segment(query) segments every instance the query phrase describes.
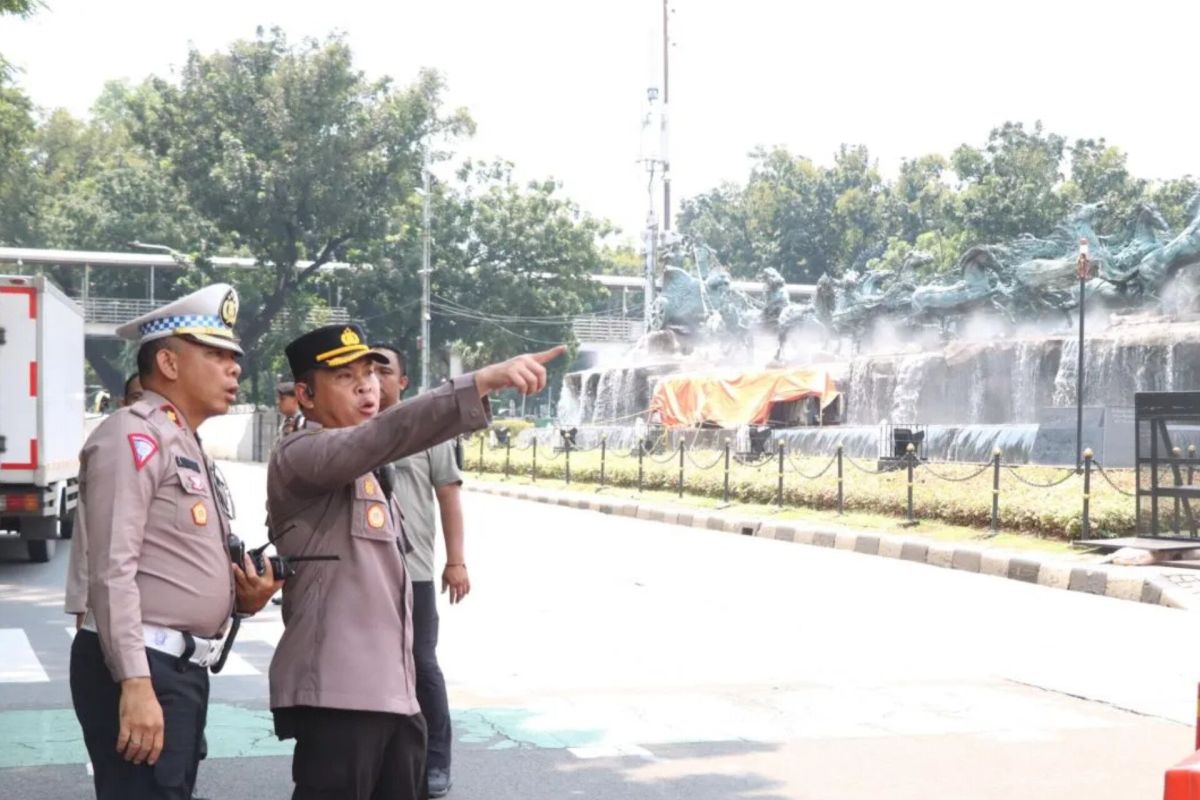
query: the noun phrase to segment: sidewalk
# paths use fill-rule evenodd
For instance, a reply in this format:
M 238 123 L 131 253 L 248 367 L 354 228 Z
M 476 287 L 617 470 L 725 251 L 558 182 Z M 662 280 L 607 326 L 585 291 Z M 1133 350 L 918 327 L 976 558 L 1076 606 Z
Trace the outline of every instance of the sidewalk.
M 1163 566 L 1129 567 L 1100 563 L 1100 556 L 1081 552 L 1076 556 L 1058 556 L 931 540 L 916 535 L 865 531 L 838 524 L 773 519 L 732 509 L 715 511 L 616 497 L 590 492 L 577 492 L 469 478 L 464 487 L 471 491 L 644 520 L 857 552 L 866 555 L 881 556 L 1033 583 L 1047 587 L 1087 593 L 1186 610 L 1200 609 L 1200 571 Z

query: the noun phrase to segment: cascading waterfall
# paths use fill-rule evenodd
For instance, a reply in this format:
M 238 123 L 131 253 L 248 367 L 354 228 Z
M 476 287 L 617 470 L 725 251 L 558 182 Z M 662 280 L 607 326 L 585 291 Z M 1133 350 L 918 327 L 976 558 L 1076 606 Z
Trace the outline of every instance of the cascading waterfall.
M 1039 376 L 1043 350 L 1042 342 L 1035 340 L 1020 340 L 1017 344 L 1012 376 L 1013 396 L 1012 414 L 1014 423 L 1032 422 L 1036 419 Z
M 915 422 L 918 418 L 918 410 L 922 392 L 928 384 L 927 377 L 931 366 L 941 358 L 938 354 L 918 354 L 905 357 L 901 360 L 893 394 L 892 404 L 888 420 L 894 424 L 899 424 Z
M 1079 341 L 1074 337 L 1057 335 L 956 343 L 941 350 L 914 353 L 861 355 L 834 365 L 846 412 L 845 424 L 823 428 L 800 428 L 775 431 L 795 453 L 829 454 L 839 441 L 858 457 L 879 453 L 880 422 L 926 425 L 925 456 L 984 462 L 998 446 L 1013 463 L 1035 456 L 1033 443 L 1040 426 L 1061 425 L 1062 414 L 1047 414 L 1045 408 L 1074 409 Z M 1090 336 L 1085 343 L 1084 405 L 1091 407 L 1129 408 L 1137 391 L 1200 390 L 1200 326 L 1195 323 L 1136 323 L 1115 326 Z M 599 440 L 582 429 L 588 426 L 608 432 L 610 445 L 634 441 L 633 419 L 648 408 L 656 376 L 676 370 L 678 363 L 590 369 L 565 376 L 559 408 L 560 424 L 581 427 L 580 435 Z

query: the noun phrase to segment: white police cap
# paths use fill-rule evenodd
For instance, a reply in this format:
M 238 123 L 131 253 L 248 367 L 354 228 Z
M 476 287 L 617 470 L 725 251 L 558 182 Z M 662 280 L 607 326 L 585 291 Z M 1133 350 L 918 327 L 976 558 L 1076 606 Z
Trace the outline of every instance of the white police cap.
M 228 284 L 217 283 L 196 291 L 128 322 L 116 329 L 117 336 L 137 342 L 139 346 L 147 342 L 172 336 L 185 336 L 203 344 L 244 354 L 232 329 L 236 323 L 239 303 L 236 290 Z

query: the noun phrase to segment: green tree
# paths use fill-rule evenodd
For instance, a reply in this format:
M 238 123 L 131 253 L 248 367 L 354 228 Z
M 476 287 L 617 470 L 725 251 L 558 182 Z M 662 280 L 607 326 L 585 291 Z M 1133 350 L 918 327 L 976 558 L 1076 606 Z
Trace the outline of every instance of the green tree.
M 1061 168 L 1065 144 L 1063 136 L 1045 132 L 1040 121 L 1028 132 L 1022 123 L 1007 122 L 991 131 L 986 146 L 981 150 L 963 144 L 952 155 L 951 164 L 963 186 L 958 199 L 958 217 L 972 244 L 1001 241 L 1026 233 L 1045 235 L 1064 217 L 1068 209 L 1068 202 L 1057 190 L 1062 179 Z
M 884 246 L 890 233 L 889 204 L 888 191 L 866 147 L 842 145 L 835 157 L 833 166 L 824 173 L 833 197 L 833 209 L 830 236 L 836 244 L 833 259 L 836 265 L 843 267 L 863 262 L 867 254 Z
M 945 231 L 953 226 L 953 215 L 955 199 L 954 191 L 944 180 L 949 164 L 942 155 L 932 154 L 902 161 L 896 181 L 892 184 L 888 193 L 891 207 L 890 215 L 896 228 L 895 233 L 904 241 L 913 243 L 921 233 L 932 230 Z
M 572 340 L 571 317 L 592 310 L 607 292 L 588 276 L 605 271 L 606 261 L 602 244 L 613 228 L 587 214 L 561 194 L 561 187 L 553 181 L 536 181 L 523 186 L 513 180 L 509 163 L 465 164 L 453 184 L 436 184 L 432 193 L 432 344 L 435 350 L 453 347 L 471 368 L 516 354 Z M 343 301 L 356 317 L 364 320 L 372 338 L 393 342 L 407 350 L 415 383 L 417 373 L 417 340 L 420 334 L 421 199 L 415 195 L 396 208 L 394 235 L 371 254 L 375 267 L 336 278 L 343 284 Z M 433 380 L 446 376 L 443 370 L 434 369 Z
M 1133 177 L 1127 167 L 1127 155 L 1117 148 L 1109 145 L 1102 139 L 1078 139 L 1069 150 L 1070 176 L 1062 188 L 1063 197 L 1073 203 L 1103 203 L 1104 207 L 1097 219 L 1099 229 L 1114 233 L 1125 233 L 1122 229 L 1131 219 L 1134 207 L 1145 195 L 1147 185 L 1145 181 Z
M 19 244 L 29 240 L 36 222 L 35 204 L 32 196 L 31 167 L 27 149 L 35 130 L 31 101 L 13 82 L 11 75 L 0 58 L 0 243 Z
M 757 264 L 751 265 L 751 271 L 773 266 L 790 282 L 813 282 L 823 273 L 835 270 L 838 242 L 833 224 L 834 220 L 836 195 L 823 170 L 806 158 L 792 155 L 781 147 L 769 151 L 757 150 L 745 193 L 749 230 L 754 241 Z
M 755 271 L 761 255 L 755 249 L 762 244 L 756 241 L 752 231 L 745 201 L 744 187 L 731 183 L 724 183 L 714 189 L 682 202 L 677 222 L 679 230 L 690 243 L 704 242 L 715 250 L 725 266 L 737 277 L 751 277 Z
M 358 262 L 370 242 L 388 236 L 392 209 L 410 195 L 418 180 L 425 141 L 437 135 L 449 140 L 472 129 L 465 111 L 440 115 L 441 78 L 433 71 L 422 72 L 414 84 L 401 90 L 386 79 L 370 81 L 354 65 L 351 50 L 341 36 L 291 45 L 277 28 L 231 46 L 227 52 L 207 55 L 192 50 L 177 85 L 156 78 L 132 105 L 135 139 L 165 164 L 193 207 L 222 233 L 223 245 L 254 256 L 263 267 L 239 278 L 244 323 L 239 327 L 252 379 L 258 376 L 264 342 L 282 311 L 297 320 L 305 309 L 291 304 L 325 264 L 338 260 Z
M 43 3 L 38 0 L 0 0 L 0 15 L 12 14 L 22 17 L 28 17 L 37 9 L 43 6 Z
M 1148 199 L 1156 205 L 1170 226 L 1173 232 L 1177 232 L 1191 222 L 1192 216 L 1187 205 L 1200 191 L 1200 178 L 1185 176 L 1181 178 L 1165 181 L 1154 186 L 1147 193 Z

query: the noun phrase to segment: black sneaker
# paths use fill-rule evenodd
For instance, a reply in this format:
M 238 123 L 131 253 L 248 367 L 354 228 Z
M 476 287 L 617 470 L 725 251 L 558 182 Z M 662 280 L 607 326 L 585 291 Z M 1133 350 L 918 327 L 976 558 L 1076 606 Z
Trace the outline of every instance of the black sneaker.
M 430 798 L 440 798 L 445 796 L 449 791 L 452 785 L 452 781 L 448 769 L 440 768 L 430 768 L 428 771 L 428 790 Z

